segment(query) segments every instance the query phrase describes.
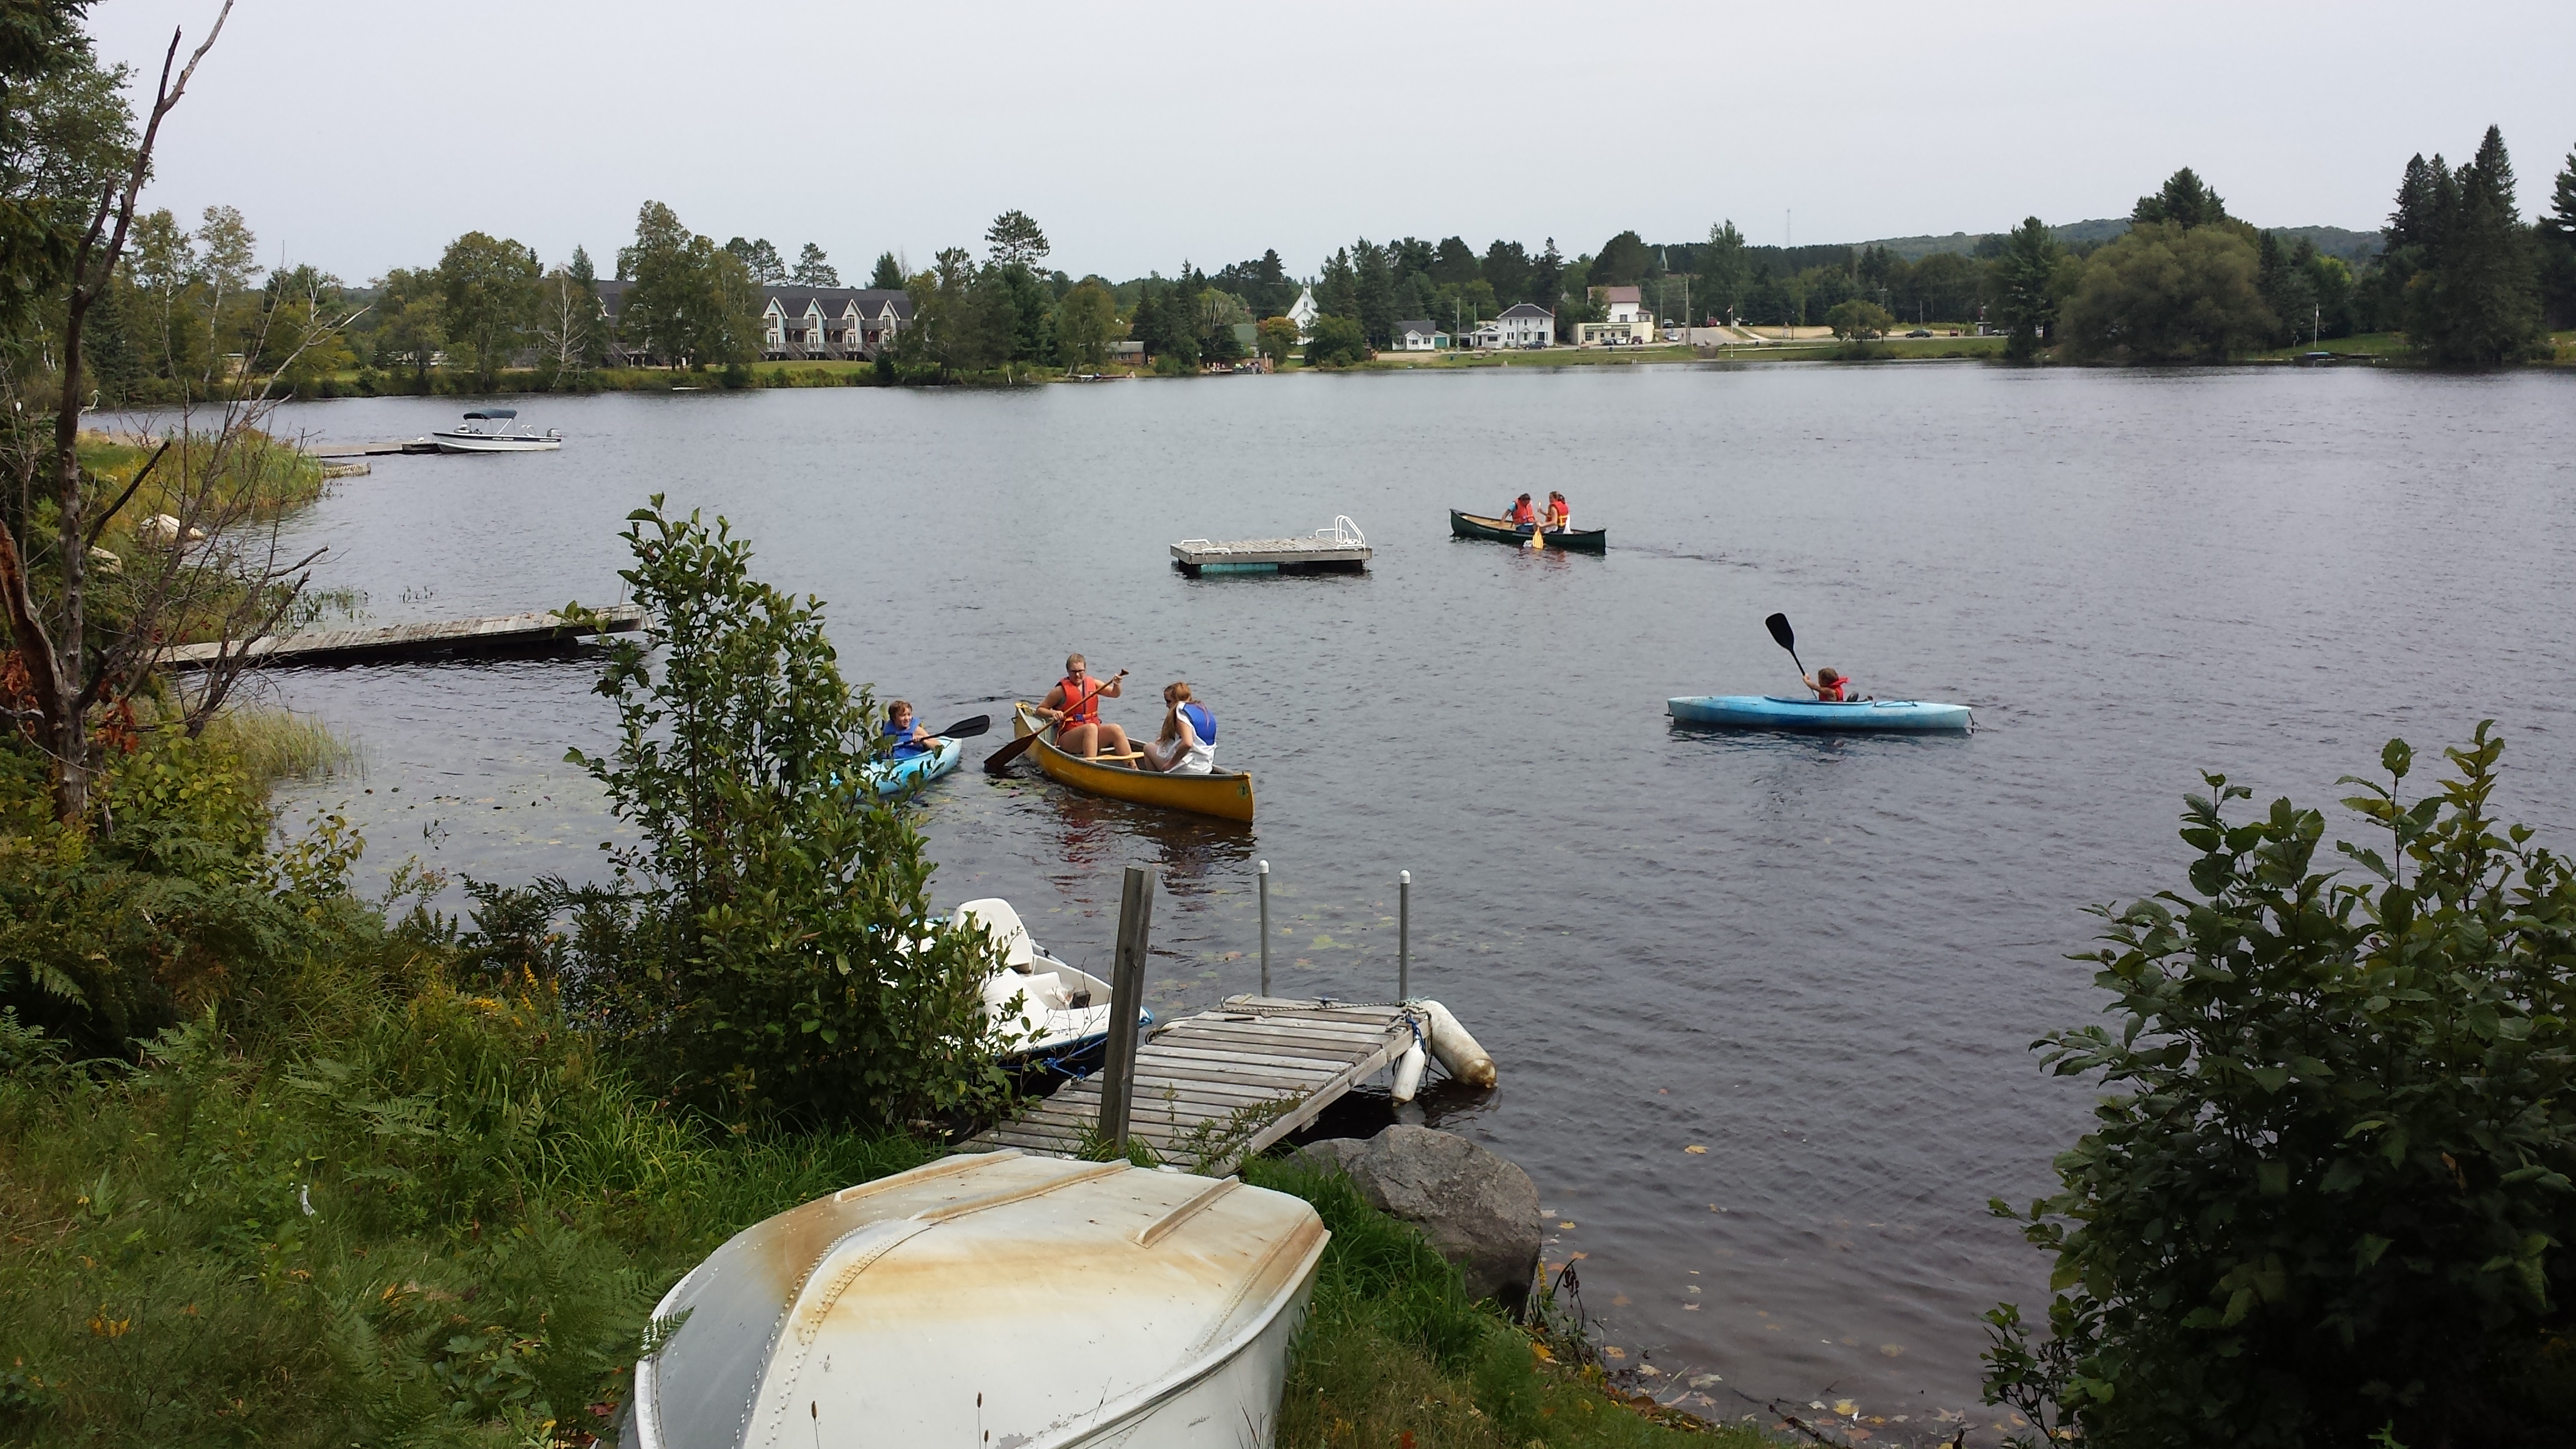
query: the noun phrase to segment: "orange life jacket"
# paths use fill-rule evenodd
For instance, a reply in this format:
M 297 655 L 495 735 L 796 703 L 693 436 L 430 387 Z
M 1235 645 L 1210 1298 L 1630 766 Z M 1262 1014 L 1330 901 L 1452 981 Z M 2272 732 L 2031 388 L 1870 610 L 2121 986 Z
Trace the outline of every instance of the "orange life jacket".
M 1057 685 L 1063 697 L 1062 716 L 1058 729 L 1098 722 L 1098 698 L 1102 685 L 1087 682 L 1074 676 L 1067 676 Z
M 1530 524 L 1536 521 L 1534 510 L 1528 502 L 1518 500 L 1506 515 L 1507 521 L 1517 524 Z
M 1843 702 L 1846 698 L 1845 692 L 1851 681 L 1846 676 L 1828 683 L 1820 682 L 1818 688 L 1818 697 L 1820 701 Z
M 1552 500 L 1548 508 L 1547 520 L 1550 525 L 1561 528 L 1570 526 L 1570 507 L 1560 500 Z

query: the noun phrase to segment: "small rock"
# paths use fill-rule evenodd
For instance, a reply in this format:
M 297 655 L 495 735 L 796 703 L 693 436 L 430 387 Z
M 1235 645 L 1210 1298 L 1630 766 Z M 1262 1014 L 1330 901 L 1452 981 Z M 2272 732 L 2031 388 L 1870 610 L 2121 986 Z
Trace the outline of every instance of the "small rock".
M 1524 1312 L 1539 1260 L 1541 1237 L 1538 1194 L 1528 1174 L 1517 1165 L 1466 1139 L 1434 1129 L 1398 1124 L 1367 1140 L 1331 1139 L 1303 1147 L 1292 1159 L 1307 1167 L 1345 1173 L 1373 1206 L 1421 1228 L 1435 1249 L 1462 1270 L 1471 1297 L 1493 1298 L 1514 1314 Z

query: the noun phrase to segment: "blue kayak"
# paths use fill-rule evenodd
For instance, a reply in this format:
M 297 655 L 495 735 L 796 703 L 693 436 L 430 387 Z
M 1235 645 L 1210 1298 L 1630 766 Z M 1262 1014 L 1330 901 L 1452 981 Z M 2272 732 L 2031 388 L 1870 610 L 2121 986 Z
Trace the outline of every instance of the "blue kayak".
M 963 744 L 960 739 L 934 738 L 929 751 L 906 760 L 881 762 L 867 767 L 862 778 L 879 795 L 894 793 L 927 783 L 955 770 L 962 760 Z
M 1836 702 L 1766 696 L 1672 697 L 1667 708 L 1673 720 L 1686 724 L 1747 729 L 1838 731 L 1970 731 L 1973 723 L 1968 706 L 1936 702 L 1891 700 Z

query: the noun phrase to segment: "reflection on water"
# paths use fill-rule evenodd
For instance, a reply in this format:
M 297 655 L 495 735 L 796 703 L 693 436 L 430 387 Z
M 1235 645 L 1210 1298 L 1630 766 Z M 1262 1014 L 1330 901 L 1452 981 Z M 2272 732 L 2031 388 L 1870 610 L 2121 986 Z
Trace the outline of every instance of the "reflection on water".
M 1158 1013 L 1208 1005 L 1259 980 L 1255 859 L 1271 861 L 1275 988 L 1378 1000 L 1396 989 L 1396 872 L 1413 871 L 1413 981 L 1454 1009 L 1502 1065 L 1495 1095 L 1420 1109 L 1526 1165 L 1554 1213 L 1550 1261 L 1581 1253 L 1588 1301 L 1620 1344 L 1762 1394 L 1843 1397 L 1910 1422 L 1974 1404 L 1982 1309 L 2044 1298 L 2045 1265 L 1982 1205 L 2045 1191 L 2050 1157 L 2083 1129 L 2090 1089 L 2041 1075 L 2027 1044 L 2097 1013 L 2082 905 L 2180 885 L 2179 798 L 2207 767 L 2321 804 L 2394 733 L 2434 747 L 2495 713 L 2511 743 L 2501 807 L 2563 842 L 2576 822 L 2576 377 L 2452 379 L 2332 370 L 2162 374 L 1907 366 L 1381 376 L 986 393 L 857 389 L 545 400 L 522 411 L 568 436 L 563 452 L 490 459 L 390 458 L 338 490 L 298 532 L 333 549 L 320 583 L 365 590 L 378 623 L 616 600 L 619 521 L 651 491 L 729 516 L 774 584 L 823 597 L 846 672 L 945 721 L 1044 690 L 1069 648 L 1149 686 L 1186 677 L 1224 722 L 1220 764 L 1255 773 L 1261 816 L 1250 829 L 1080 797 L 1042 779 L 959 771 L 923 792 L 937 903 L 1008 896 L 1051 952 L 1094 971 L 1109 959 L 1122 865 L 1162 869 L 1150 984 Z M 498 879 L 591 871 L 620 830 L 564 749 L 604 747 L 613 720 L 583 663 L 520 661 L 282 675 L 286 695 L 364 742 L 364 773 L 313 787 L 290 810 L 348 800 L 383 869 L 404 855 Z M 1972 704 L 1969 737 L 1744 735 L 1675 730 L 1668 696 L 1781 690 L 1791 670 L 1759 622 L 1776 609 L 1796 619 L 1802 652 L 1889 694 Z M 1344 513 L 1378 552 L 1364 577 L 1180 578 L 1169 543 L 1311 531 Z M 1445 510 L 1558 487 L 1611 539 L 1603 558 L 1451 539 Z M 343 439 L 416 434 L 452 405 L 384 399 L 295 407 L 287 424 Z M 1154 728 L 1150 687 L 1108 709 L 1132 731 Z

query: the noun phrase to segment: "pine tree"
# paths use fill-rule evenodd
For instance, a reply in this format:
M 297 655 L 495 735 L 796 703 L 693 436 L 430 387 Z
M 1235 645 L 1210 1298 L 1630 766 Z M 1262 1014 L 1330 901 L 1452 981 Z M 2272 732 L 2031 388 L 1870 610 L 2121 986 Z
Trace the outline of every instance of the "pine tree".
M 2515 178 L 2498 128 L 2490 125 L 2474 159 L 2446 177 L 2434 162 L 2435 227 L 2420 273 L 2406 285 L 2406 321 L 2412 344 L 2431 361 L 2447 367 L 2490 367 L 2518 358 L 2539 334 L 2540 298 L 2531 233 L 2520 221 L 2515 200 Z
M 802 248 L 798 262 L 790 278 L 796 284 L 802 286 L 837 288 L 841 284 L 836 269 L 830 265 L 824 251 L 816 243 L 808 242 Z
M 2186 230 L 2229 220 L 2222 198 L 2188 166 L 2172 174 L 2156 194 L 2139 198 L 2131 218 L 2133 226 L 2172 222 Z
M 2576 327 L 2576 151 L 2571 151 L 2564 168 L 2556 176 L 2551 212 L 2538 223 L 2541 281 L 2550 322 L 2553 326 Z
M 869 287 L 878 290 L 900 290 L 906 286 L 906 279 L 900 265 L 893 252 L 883 252 L 873 265 Z
M 2043 221 L 2032 215 L 2010 234 L 1995 269 L 2001 288 L 1997 303 L 1998 318 L 2011 330 L 2006 354 L 2017 360 L 2030 359 L 2054 330 L 2058 309 L 2056 273 L 2063 250 Z

